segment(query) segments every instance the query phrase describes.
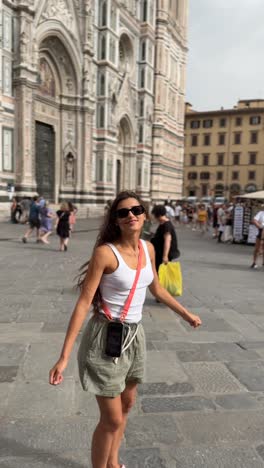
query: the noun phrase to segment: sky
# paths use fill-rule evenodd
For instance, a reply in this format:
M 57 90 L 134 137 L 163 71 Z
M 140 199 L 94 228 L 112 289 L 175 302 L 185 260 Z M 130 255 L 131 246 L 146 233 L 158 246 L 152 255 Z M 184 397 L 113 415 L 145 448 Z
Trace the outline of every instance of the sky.
M 187 76 L 187 91 L 186 100 L 192 104 L 195 110 L 216 110 L 222 108 L 232 108 L 241 99 L 264 98 L 264 0 L 189 0 L 189 45 Z

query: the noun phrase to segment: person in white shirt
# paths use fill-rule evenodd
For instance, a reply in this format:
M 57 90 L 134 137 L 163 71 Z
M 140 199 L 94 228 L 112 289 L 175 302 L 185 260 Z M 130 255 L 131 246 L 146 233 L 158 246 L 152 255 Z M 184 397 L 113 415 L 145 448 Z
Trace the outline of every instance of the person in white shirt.
M 175 219 L 176 223 L 180 223 L 180 217 L 182 209 L 181 205 L 178 203 L 176 203 L 176 205 L 174 209 L 175 213 Z
M 217 215 L 218 233 L 218 241 L 219 243 L 222 242 L 222 236 L 225 228 L 226 220 L 226 214 L 224 209 L 224 205 L 220 205 L 220 206 L 217 211 Z
M 167 218 L 168 217 L 172 222 L 175 216 L 175 213 L 173 208 L 170 204 L 166 202 L 165 206 Z
M 253 223 L 258 229 L 259 230 L 257 235 L 255 247 L 253 257 L 253 262 L 251 266 L 251 268 L 255 269 L 258 268 L 257 261 L 258 256 L 261 248 L 262 240 L 263 242 L 264 224 L 264 204 L 260 206 L 262 208 L 256 215 L 253 220 Z M 263 267 L 264 265 L 264 251 L 263 253 Z

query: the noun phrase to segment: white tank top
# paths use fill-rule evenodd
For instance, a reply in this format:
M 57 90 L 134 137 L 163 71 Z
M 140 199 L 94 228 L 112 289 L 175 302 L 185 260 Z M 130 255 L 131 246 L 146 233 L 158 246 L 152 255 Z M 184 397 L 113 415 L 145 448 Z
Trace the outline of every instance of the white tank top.
M 125 303 L 128 297 L 134 281 L 136 273 L 136 270 L 132 269 L 126 264 L 118 250 L 113 244 L 107 244 L 113 251 L 118 261 L 118 267 L 113 273 L 107 274 L 103 274 L 100 284 L 100 290 L 103 302 L 107 305 L 114 319 L 119 318 L 122 312 Z M 146 290 L 153 280 L 154 276 L 147 246 L 145 241 L 141 240 L 144 249 L 146 260 L 146 266 L 141 269 L 136 289 L 125 321 L 131 323 L 138 323 L 142 318 L 142 310 L 146 294 Z M 100 313 L 105 314 L 101 308 Z

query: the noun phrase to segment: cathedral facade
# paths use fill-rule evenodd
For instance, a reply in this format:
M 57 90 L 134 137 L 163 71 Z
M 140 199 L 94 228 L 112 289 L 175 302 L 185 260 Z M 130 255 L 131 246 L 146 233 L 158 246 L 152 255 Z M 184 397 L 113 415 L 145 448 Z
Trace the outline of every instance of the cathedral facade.
M 55 203 L 69 199 L 87 214 L 99 213 L 104 203 L 122 189 L 135 190 L 143 199 L 158 202 L 168 198 L 175 199 L 182 194 L 184 138 L 184 112 L 188 0 L 0 0 L 1 21 L 0 38 L 0 152 L 0 201 L 2 210 L 8 207 L 9 193 L 21 196 L 41 195 Z

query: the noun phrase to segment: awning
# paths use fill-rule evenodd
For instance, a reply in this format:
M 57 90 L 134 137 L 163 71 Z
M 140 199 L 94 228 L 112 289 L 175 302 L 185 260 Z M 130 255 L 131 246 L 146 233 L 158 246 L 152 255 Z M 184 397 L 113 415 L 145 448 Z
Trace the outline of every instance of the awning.
M 246 194 L 237 196 L 237 198 L 245 198 L 249 199 L 264 200 L 264 190 L 261 191 L 253 192 Z

